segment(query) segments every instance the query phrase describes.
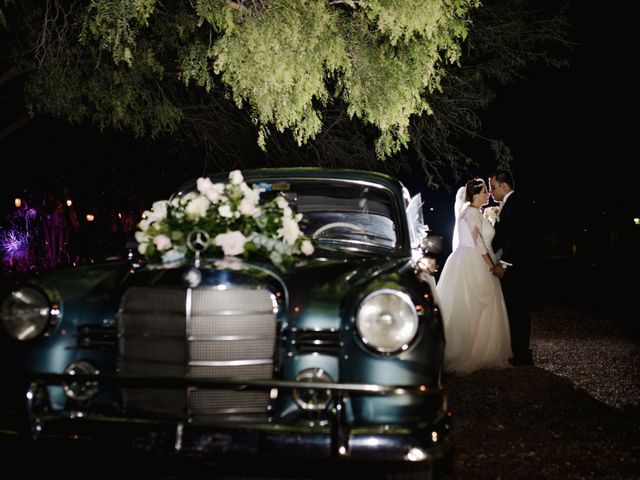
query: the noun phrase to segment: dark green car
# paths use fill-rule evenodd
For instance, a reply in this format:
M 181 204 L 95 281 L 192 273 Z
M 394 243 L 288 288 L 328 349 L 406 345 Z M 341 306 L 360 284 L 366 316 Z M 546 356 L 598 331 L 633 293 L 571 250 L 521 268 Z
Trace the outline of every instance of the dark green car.
M 48 438 L 116 438 L 138 449 L 215 457 L 229 455 L 284 455 L 344 461 L 380 462 L 388 467 L 416 466 L 419 473 L 429 476 L 434 460 L 446 454 L 451 419 L 441 381 L 444 341 L 442 321 L 434 294 L 435 283 L 429 272 L 418 268 L 424 231 L 419 194 L 412 199 L 399 181 L 383 174 L 362 171 L 293 168 L 242 171 L 245 183 L 265 193 L 261 201 L 282 197 L 298 217 L 302 234 L 313 241 L 314 253 L 277 265 L 267 259 L 200 255 L 196 247 L 182 258 L 163 265 L 132 259 L 44 272 L 13 287 L 1 300 L 3 392 L 0 399 L 0 432 L 27 436 L 35 441 Z M 195 181 L 183 186 L 173 199 L 186 198 L 198 188 Z

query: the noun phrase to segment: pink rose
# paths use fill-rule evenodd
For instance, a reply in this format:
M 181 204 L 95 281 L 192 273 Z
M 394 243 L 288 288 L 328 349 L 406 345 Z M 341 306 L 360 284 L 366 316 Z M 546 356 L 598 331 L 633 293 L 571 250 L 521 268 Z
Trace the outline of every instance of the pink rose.
M 154 243 L 158 251 L 161 251 L 168 250 L 172 245 L 171 239 L 167 236 L 163 234 L 159 234 L 153 239 L 153 243 Z
M 304 240 L 302 243 L 301 248 L 302 253 L 307 256 L 312 255 L 314 252 L 314 247 L 312 243 L 308 240 Z

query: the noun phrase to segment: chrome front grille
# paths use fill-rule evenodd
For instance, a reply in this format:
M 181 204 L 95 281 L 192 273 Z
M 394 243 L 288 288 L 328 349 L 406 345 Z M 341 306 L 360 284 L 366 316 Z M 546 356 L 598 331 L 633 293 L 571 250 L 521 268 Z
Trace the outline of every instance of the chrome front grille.
M 183 376 L 187 378 L 209 378 L 272 379 L 276 337 L 276 302 L 268 289 L 240 287 L 217 288 L 204 286 L 193 289 L 165 287 L 153 288 L 133 287 L 126 292 L 121 303 L 118 321 L 119 368 L 121 374 L 139 376 Z M 218 389 L 199 389 L 168 390 L 129 388 L 122 391 L 126 409 L 151 413 L 206 419 L 222 418 L 227 419 L 230 414 L 237 419 L 255 420 L 259 417 L 266 417 L 269 400 L 268 393 L 252 391 L 234 391 Z

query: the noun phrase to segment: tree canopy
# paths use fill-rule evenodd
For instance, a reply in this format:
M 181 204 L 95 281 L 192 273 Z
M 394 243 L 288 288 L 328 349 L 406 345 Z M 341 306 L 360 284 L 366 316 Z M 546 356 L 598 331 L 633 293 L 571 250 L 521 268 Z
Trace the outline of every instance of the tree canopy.
M 546 44 L 566 45 L 565 25 L 555 9 L 542 14 L 537 2 L 530 0 L 487 1 L 482 7 L 479 0 L 191 0 L 79 0 L 4 0 L 0 9 L 0 25 L 4 25 L 3 71 L 0 75 L 0 87 L 18 74 L 28 73 L 23 92 L 29 115 L 44 113 L 78 123 L 89 120 L 101 128 L 128 130 L 138 137 L 176 135 L 203 146 L 224 162 L 238 166 L 239 149 L 232 144 L 239 139 L 256 143 L 270 155 L 298 150 L 294 155 L 325 160 L 346 155 L 357 165 L 391 157 L 411 145 L 428 178 L 433 181 L 443 165 L 455 171 L 472 161 L 451 139 L 480 136 L 479 112 L 492 99 L 488 81 L 510 81 L 532 60 L 563 63 L 539 46 Z M 498 161 L 508 161 L 508 150 L 499 140 L 487 139 L 494 147 Z

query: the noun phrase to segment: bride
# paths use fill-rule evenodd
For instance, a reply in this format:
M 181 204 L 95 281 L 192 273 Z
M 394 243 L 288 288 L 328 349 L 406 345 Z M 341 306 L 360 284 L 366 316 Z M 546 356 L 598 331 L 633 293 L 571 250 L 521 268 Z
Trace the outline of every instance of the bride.
M 484 180 L 477 178 L 471 180 L 457 191 L 455 207 L 456 220 L 453 238 L 453 251 L 446 261 L 437 286 L 437 291 L 442 308 L 446 342 L 444 364 L 444 370 L 449 373 L 466 374 L 482 368 L 509 367 L 508 360 L 511 356 L 509 324 L 504 300 L 499 280 L 492 272 L 497 261 L 490 245 L 496 230 L 483 216 L 479 207 L 488 203 L 489 195 Z

